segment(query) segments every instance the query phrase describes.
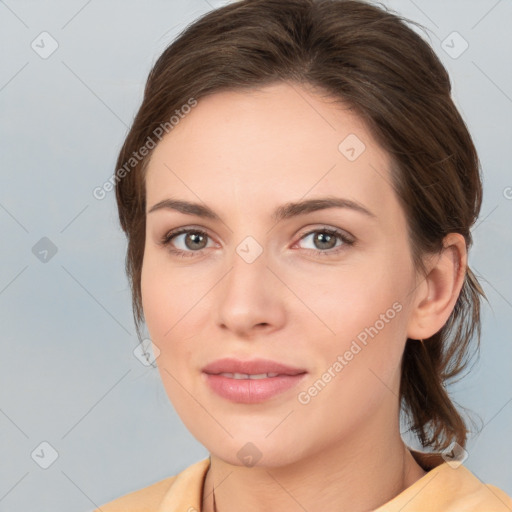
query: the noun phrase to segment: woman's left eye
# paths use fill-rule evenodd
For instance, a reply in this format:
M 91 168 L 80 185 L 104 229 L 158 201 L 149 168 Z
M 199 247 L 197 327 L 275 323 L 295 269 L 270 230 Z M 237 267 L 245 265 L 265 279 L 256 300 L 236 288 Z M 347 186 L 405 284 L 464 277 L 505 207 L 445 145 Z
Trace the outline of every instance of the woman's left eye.
M 300 238 L 301 241 L 310 238 L 313 244 L 320 247 L 320 249 L 316 248 L 311 249 L 314 253 L 328 256 L 331 255 L 336 254 L 347 246 L 354 245 L 355 241 L 351 236 L 339 230 L 330 228 L 322 228 L 310 231 Z M 336 245 L 337 241 L 340 241 L 340 244 Z
M 207 241 L 210 237 L 205 231 L 198 229 L 184 228 L 166 233 L 160 242 L 162 246 L 166 246 L 170 252 L 181 257 L 193 257 L 207 247 Z M 355 241 L 351 236 L 339 230 L 330 228 L 323 228 L 310 231 L 301 237 L 299 241 L 305 240 L 309 238 L 317 248 L 310 248 L 315 254 L 328 255 L 336 254 L 347 246 L 353 245 Z M 182 243 L 182 248 L 176 248 L 176 240 L 179 240 L 178 244 Z M 337 244 L 338 240 L 341 243 Z

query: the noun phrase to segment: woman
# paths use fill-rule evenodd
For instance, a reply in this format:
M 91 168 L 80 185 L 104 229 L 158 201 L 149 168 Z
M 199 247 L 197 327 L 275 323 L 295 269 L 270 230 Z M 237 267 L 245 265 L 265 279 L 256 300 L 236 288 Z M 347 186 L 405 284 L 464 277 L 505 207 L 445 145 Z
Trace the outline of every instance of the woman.
M 177 475 L 103 505 L 101 511 L 347 510 L 352 511 L 512 511 L 512 501 L 501 489 L 484 484 L 463 465 L 468 428 L 445 390 L 444 383 L 463 369 L 473 340 L 478 343 L 481 288 L 466 262 L 472 227 L 478 215 L 482 196 L 478 157 L 472 139 L 451 98 L 448 74 L 430 47 L 397 16 L 358 0 L 242 0 L 208 13 L 185 30 L 162 54 L 148 77 L 144 99 L 119 156 L 115 180 L 120 222 L 128 237 L 127 270 L 131 280 L 135 318 L 139 332 L 144 321 L 154 345 L 160 374 L 171 402 L 189 430 L 211 454 Z M 409 418 L 411 428 L 428 453 L 408 449 L 400 436 L 400 411 Z

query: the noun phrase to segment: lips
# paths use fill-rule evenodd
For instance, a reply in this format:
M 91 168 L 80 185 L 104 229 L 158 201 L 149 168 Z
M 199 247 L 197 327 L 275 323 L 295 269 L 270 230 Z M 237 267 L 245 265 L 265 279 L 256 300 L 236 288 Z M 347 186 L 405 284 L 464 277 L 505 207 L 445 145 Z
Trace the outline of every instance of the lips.
M 250 375 L 274 374 L 281 375 L 296 375 L 307 372 L 304 369 L 288 366 L 275 361 L 264 359 L 256 359 L 245 361 L 229 358 L 225 358 L 214 361 L 203 368 L 204 373 L 216 375 L 223 373 Z
M 229 358 L 214 361 L 203 368 L 203 375 L 210 389 L 223 398 L 236 403 L 254 404 L 263 402 L 293 388 L 304 378 L 307 373 L 304 369 L 289 366 L 271 360 L 259 359 L 244 361 Z

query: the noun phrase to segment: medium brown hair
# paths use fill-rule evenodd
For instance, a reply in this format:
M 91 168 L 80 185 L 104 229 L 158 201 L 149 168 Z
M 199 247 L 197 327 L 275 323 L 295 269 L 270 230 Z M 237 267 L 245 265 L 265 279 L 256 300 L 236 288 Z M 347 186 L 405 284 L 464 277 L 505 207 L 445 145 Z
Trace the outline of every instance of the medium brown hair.
M 126 269 L 131 282 L 134 316 L 138 334 L 143 320 L 141 297 L 141 275 L 145 238 L 145 196 L 144 175 L 151 153 L 132 163 L 133 169 L 126 171 L 126 164 L 171 117 L 185 105 L 215 92 L 256 88 L 283 81 L 313 88 L 321 94 L 350 106 L 361 118 L 377 141 L 390 156 L 392 162 L 391 181 L 407 218 L 411 251 L 417 268 L 423 272 L 422 255 L 441 251 L 444 236 L 452 232 L 463 234 L 468 249 L 472 242 L 470 230 L 479 213 L 482 197 L 479 159 L 472 138 L 451 97 L 451 84 L 447 72 L 430 46 L 405 23 L 417 24 L 383 8 L 358 0 L 241 0 L 209 12 L 187 27 L 160 56 L 149 74 L 142 103 L 117 159 L 116 194 L 121 225 L 128 238 Z M 462 290 L 450 318 L 443 328 L 423 343 L 408 339 L 402 361 L 400 400 L 411 426 L 424 447 L 443 449 L 453 441 L 465 446 L 468 429 L 443 386 L 466 367 L 471 341 L 477 350 L 480 337 L 480 297 L 484 293 L 468 266 Z

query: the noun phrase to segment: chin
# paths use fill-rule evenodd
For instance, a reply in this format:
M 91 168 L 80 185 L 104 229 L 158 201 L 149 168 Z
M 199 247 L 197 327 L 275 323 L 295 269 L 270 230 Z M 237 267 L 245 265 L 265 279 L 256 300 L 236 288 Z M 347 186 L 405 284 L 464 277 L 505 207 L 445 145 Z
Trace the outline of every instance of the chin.
M 286 440 L 277 436 L 273 439 L 264 436 L 267 434 L 261 434 L 260 436 L 242 437 L 226 440 L 224 444 L 215 442 L 209 446 L 210 443 L 202 443 L 212 455 L 231 465 L 243 467 L 280 467 L 295 463 L 299 459 L 304 456 L 304 446 L 300 451 L 296 447 L 301 444 L 290 438 Z

